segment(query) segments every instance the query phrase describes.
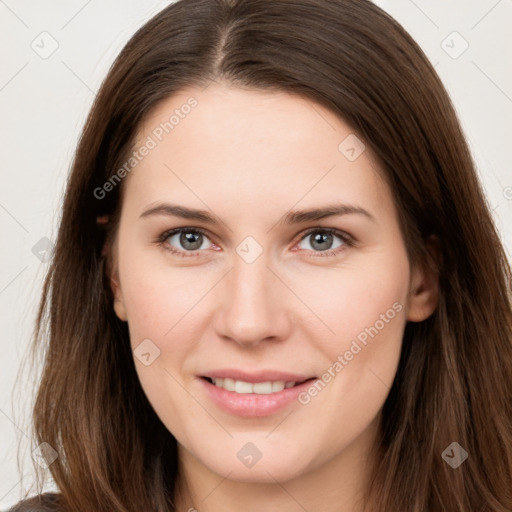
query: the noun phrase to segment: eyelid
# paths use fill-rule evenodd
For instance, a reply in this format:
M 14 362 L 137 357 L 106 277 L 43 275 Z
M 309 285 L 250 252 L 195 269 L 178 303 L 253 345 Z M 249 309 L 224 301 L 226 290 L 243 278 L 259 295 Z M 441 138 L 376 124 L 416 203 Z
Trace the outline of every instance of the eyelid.
M 213 238 L 207 231 L 201 228 L 189 226 L 185 226 L 164 231 L 155 241 L 160 245 L 166 250 L 176 255 L 186 257 L 190 257 L 199 256 L 199 253 L 204 252 L 203 250 L 187 251 L 177 249 L 170 245 L 165 243 L 169 237 L 182 232 L 187 232 L 200 233 L 214 244 L 216 245 L 211 239 Z
M 336 256 L 348 248 L 346 247 L 352 247 L 356 245 L 356 239 L 351 235 L 344 231 L 335 228 L 320 226 L 309 228 L 301 232 L 294 241 L 294 245 L 305 239 L 313 233 L 320 232 L 329 233 L 341 239 L 343 243 L 343 245 L 334 249 L 330 249 L 323 251 L 317 251 L 298 249 L 291 249 L 299 252 L 306 251 L 315 255 L 311 257 L 323 257 Z
M 347 246 L 352 247 L 356 244 L 356 240 L 353 236 L 346 232 L 335 228 L 320 226 L 315 226 L 302 231 L 294 239 L 293 244 L 295 245 L 303 240 L 313 233 L 318 232 L 323 232 L 332 234 L 343 240 L 343 245 L 340 247 L 323 251 L 313 251 L 302 249 L 298 250 L 299 252 L 307 251 L 316 255 L 311 257 L 318 257 L 336 255 L 346 249 Z M 178 255 L 185 257 L 193 257 L 198 255 L 205 250 L 186 251 L 177 249 L 165 243 L 169 237 L 182 232 L 190 232 L 199 233 L 203 235 L 215 245 L 218 245 L 211 239 L 214 238 L 205 229 L 191 226 L 185 226 L 164 231 L 157 239 L 156 242 L 172 253 Z M 297 249 L 291 249 L 296 251 Z

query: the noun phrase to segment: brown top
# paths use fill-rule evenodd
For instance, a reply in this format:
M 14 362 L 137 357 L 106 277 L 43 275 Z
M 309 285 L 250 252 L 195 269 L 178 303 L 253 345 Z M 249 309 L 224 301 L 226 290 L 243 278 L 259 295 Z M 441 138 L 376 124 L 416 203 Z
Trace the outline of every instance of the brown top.
M 65 512 L 59 505 L 61 501 L 60 498 L 60 494 L 54 493 L 44 493 L 19 502 L 6 512 Z

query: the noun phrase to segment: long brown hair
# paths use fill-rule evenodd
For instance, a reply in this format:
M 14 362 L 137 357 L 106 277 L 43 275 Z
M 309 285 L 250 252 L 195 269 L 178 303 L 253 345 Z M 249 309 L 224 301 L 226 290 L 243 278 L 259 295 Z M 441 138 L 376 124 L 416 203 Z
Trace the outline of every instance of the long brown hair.
M 426 321 L 406 325 L 399 368 L 383 410 L 378 460 L 371 480 L 370 499 L 384 512 L 477 511 L 510 512 L 512 508 L 512 344 L 511 271 L 482 190 L 466 142 L 446 91 L 421 49 L 397 22 L 368 0 L 179 0 L 158 13 L 133 36 L 115 61 L 99 91 L 79 142 L 67 187 L 54 255 L 44 286 L 32 351 L 45 359 L 33 412 L 35 444 L 46 442 L 59 454 L 49 469 L 60 491 L 59 501 L 65 510 L 105 512 L 171 511 L 177 470 L 176 440 L 154 413 L 139 383 L 131 352 L 127 325 L 116 318 L 102 247 L 116 229 L 120 209 L 122 182 L 102 197 L 93 192 L 114 176 L 128 156 L 138 127 L 151 108 L 186 86 L 207 86 L 213 79 L 238 87 L 293 92 L 328 107 L 350 125 L 377 156 L 399 209 L 402 231 L 411 262 L 436 263 L 440 282 L 439 306 Z M 455 441 L 469 454 L 467 460 L 455 470 L 441 455 Z M 439 241 L 440 258 L 429 260 L 425 241 L 433 236 Z M 105 229 L 96 219 L 109 215 L 111 220 Z

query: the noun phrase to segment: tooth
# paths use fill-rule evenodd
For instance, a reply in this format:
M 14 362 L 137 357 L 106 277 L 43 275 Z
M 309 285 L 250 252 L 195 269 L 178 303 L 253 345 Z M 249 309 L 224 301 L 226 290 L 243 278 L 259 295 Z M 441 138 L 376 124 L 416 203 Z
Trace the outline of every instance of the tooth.
M 269 394 L 273 392 L 273 386 L 271 382 L 263 382 L 261 383 L 255 383 L 253 386 L 253 392 L 259 394 Z
M 223 385 L 224 389 L 228 390 L 229 391 L 235 391 L 235 382 L 233 379 L 229 378 L 224 378 L 224 382 Z
M 269 394 L 281 391 L 286 388 L 291 388 L 297 383 L 293 381 L 277 381 L 273 382 L 269 381 L 256 383 L 250 383 L 229 378 L 212 378 L 213 384 L 224 389 L 242 394 L 249 394 L 253 393 L 258 394 Z
M 283 390 L 285 386 L 285 382 L 283 381 L 277 381 L 272 383 L 272 392 L 278 392 Z
M 240 393 L 252 393 L 253 391 L 253 385 L 250 383 L 245 382 L 236 380 L 238 381 L 235 381 L 235 392 Z

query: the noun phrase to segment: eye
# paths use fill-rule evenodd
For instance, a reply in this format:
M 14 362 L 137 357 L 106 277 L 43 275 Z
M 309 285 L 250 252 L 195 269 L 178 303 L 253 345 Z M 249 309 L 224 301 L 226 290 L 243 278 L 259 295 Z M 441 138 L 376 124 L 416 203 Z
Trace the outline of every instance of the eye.
M 167 250 L 174 254 L 184 257 L 198 256 L 199 255 L 196 251 L 208 248 L 207 243 L 205 247 L 204 241 L 209 239 L 204 231 L 198 228 L 178 228 L 173 230 L 167 231 L 159 237 L 158 242 Z
M 352 247 L 354 244 L 354 240 L 346 233 L 330 228 L 314 228 L 308 231 L 301 239 L 301 243 L 310 239 L 310 244 L 313 248 L 313 252 L 318 253 L 314 255 L 314 257 L 319 256 L 323 257 L 336 255 L 348 247 Z M 335 238 L 337 238 L 342 241 L 333 247 L 333 242 Z
M 195 257 L 200 255 L 201 250 L 208 249 L 209 245 L 204 243 L 209 239 L 206 232 L 198 228 L 177 228 L 165 232 L 158 238 L 157 242 L 167 250 L 174 254 L 183 257 Z M 329 228 L 316 227 L 311 229 L 301 237 L 300 242 L 311 240 L 311 249 L 300 247 L 301 249 L 316 253 L 315 256 L 333 256 L 354 245 L 354 239 L 344 232 Z M 337 237 L 340 241 L 338 244 L 333 246 L 333 242 Z M 217 246 L 210 242 L 213 247 Z

